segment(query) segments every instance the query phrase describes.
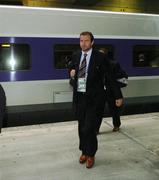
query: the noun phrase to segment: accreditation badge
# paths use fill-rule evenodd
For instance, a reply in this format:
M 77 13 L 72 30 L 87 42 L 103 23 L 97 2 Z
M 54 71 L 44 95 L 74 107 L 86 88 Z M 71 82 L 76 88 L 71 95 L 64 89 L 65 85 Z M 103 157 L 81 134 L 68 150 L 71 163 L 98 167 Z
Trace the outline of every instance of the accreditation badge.
M 78 91 L 81 92 L 86 92 L 86 78 L 79 78 L 78 81 Z

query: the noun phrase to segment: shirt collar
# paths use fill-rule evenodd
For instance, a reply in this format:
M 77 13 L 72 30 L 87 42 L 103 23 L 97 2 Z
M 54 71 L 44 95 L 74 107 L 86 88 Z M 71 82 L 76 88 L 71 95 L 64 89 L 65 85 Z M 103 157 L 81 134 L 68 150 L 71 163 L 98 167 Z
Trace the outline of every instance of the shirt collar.
M 84 56 L 84 54 L 87 54 L 87 57 L 91 55 L 92 51 L 92 47 L 90 50 L 86 52 L 82 51 L 82 56 Z

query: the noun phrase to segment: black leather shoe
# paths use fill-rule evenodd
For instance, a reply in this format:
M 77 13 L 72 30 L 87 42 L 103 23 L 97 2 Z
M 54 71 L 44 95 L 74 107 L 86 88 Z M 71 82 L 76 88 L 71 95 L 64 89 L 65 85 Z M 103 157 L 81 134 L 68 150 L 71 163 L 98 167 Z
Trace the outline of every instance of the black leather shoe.
M 115 132 L 117 132 L 121 129 L 118 127 L 114 127 L 112 131 Z

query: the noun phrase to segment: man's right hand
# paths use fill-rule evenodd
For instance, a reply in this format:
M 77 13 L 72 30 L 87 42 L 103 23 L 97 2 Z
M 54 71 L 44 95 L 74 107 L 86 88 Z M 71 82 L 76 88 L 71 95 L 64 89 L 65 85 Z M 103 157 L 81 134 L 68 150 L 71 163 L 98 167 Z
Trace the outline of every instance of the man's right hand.
M 123 104 L 123 99 L 117 99 L 116 98 L 115 103 L 117 107 L 121 107 Z
M 70 72 L 70 77 L 73 78 L 74 78 L 75 74 L 75 70 L 73 68 Z

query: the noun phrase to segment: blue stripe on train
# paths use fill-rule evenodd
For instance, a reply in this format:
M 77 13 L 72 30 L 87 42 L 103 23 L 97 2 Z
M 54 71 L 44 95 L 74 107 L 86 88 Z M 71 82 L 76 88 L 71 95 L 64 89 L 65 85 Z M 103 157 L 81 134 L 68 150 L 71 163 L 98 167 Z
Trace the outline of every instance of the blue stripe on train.
M 27 37 L 0 37 L 0 43 L 22 43 L 29 44 L 31 48 L 31 63 L 32 65 L 31 70 L 27 71 L 16 71 L 12 72 L 6 71 L 0 71 L 0 81 L 18 81 L 41 80 L 62 79 L 66 79 L 68 78 L 68 74 L 67 69 L 55 69 L 54 64 L 54 54 L 53 49 L 54 45 L 59 44 L 78 44 L 80 39 L 76 38 L 49 38 Z M 113 45 L 114 49 L 114 57 L 126 71 L 128 73 L 129 77 L 132 76 L 144 76 L 159 75 L 159 68 L 149 68 L 151 67 L 139 68 L 133 67 L 133 46 L 138 45 L 159 45 L 159 41 L 157 40 L 143 40 L 121 39 L 95 39 L 95 44 L 104 44 Z

